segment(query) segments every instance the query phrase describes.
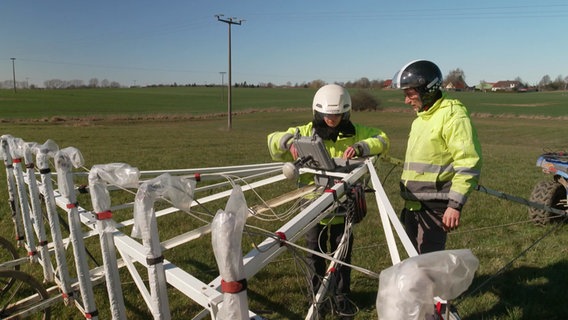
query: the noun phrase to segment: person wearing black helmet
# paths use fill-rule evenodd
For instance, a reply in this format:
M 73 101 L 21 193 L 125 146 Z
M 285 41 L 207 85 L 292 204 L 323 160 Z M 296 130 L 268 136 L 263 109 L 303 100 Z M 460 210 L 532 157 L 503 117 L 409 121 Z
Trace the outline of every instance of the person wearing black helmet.
M 440 69 L 433 62 L 425 60 L 415 60 L 404 65 L 393 77 L 392 88 L 404 90 L 405 102 L 415 110 L 417 115 L 411 126 L 400 184 L 401 188 L 401 195 L 406 202 L 401 214 L 401 219 L 410 238 L 419 254 L 445 249 L 447 232 L 459 227 L 461 213 L 469 195 L 479 182 L 482 163 L 481 147 L 475 130 L 466 107 L 458 100 L 449 98 L 441 90 L 443 79 Z

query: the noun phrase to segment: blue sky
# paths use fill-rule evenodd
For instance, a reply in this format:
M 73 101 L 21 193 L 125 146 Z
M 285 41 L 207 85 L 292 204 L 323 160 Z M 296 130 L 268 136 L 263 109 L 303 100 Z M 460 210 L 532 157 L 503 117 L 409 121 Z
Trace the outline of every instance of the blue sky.
M 213 0 L 31 1 L 5 0 L 0 3 L 0 81 L 12 80 L 12 60 L 15 56 L 16 80 L 42 86 L 44 81 L 50 79 L 73 80 L 106 79 L 126 85 L 137 85 L 178 83 L 219 84 L 228 77 L 219 73 L 228 71 L 228 24 L 217 21 L 215 13 L 246 20 L 242 24 L 232 26 L 232 82 L 292 84 L 320 79 L 330 83 L 352 81 L 364 77 L 381 80 L 390 79 L 399 67 L 412 60 L 420 58 L 432 60 L 440 66 L 444 75 L 457 68 L 463 69 L 469 86 L 483 81 L 513 80 L 517 77 L 530 84 L 537 84 L 544 75 L 568 77 L 568 44 L 566 33 L 568 25 L 568 4 L 565 0 L 515 1 L 457 1 L 435 0 L 386 1 L 374 0 L 359 1 L 253 0 Z

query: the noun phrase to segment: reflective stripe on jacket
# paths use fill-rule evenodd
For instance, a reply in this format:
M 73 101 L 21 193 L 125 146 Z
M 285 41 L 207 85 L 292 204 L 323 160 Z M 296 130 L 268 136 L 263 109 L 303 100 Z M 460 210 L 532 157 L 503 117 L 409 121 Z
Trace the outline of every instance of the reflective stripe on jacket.
M 408 200 L 449 200 L 449 206 L 460 209 L 465 203 L 469 194 L 479 182 L 481 166 L 481 147 L 467 110 L 459 100 L 445 98 L 445 95 L 427 110 L 417 113 L 417 117 L 412 124 L 409 136 L 404 166 L 401 179 L 402 197 Z

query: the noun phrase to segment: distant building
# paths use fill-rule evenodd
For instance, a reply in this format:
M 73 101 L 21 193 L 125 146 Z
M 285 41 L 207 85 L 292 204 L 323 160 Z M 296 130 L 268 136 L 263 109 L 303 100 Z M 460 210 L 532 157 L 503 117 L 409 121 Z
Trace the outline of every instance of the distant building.
M 491 91 L 495 83 L 488 82 L 484 82 L 484 81 L 475 86 L 475 90 L 478 91 L 486 92 L 487 91 Z
M 493 84 L 491 90 L 495 92 L 496 91 L 514 91 L 521 87 L 523 85 L 518 81 L 510 81 L 506 80 L 508 81 L 499 81 Z
M 458 80 L 456 81 L 451 81 L 445 84 L 444 88 L 449 91 L 463 91 L 467 89 L 468 87 L 464 80 Z

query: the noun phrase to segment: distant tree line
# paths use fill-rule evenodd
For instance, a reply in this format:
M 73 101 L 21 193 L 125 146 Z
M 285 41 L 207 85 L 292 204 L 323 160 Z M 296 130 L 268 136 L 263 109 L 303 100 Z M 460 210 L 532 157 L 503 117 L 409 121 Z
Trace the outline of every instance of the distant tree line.
M 92 78 L 87 82 L 78 79 L 70 80 L 52 79 L 44 81 L 44 88 L 49 89 L 108 88 L 116 88 L 127 87 L 116 81 L 112 81 L 107 79 L 100 80 L 97 78 Z M 303 88 L 312 88 L 316 89 L 326 84 L 321 78 L 307 82 L 295 83 L 288 82 L 283 85 L 277 85 L 271 82 L 254 84 L 247 83 L 246 81 L 233 83 L 233 87 L 252 88 L 267 88 L 280 87 Z M 536 86 L 539 91 L 568 90 L 568 76 L 564 77 L 559 75 L 553 80 L 549 75 L 545 75 Z M 353 81 L 341 82 L 334 82 L 347 88 L 370 89 L 383 89 L 389 80 L 371 80 L 365 77 L 363 77 Z M 444 84 L 453 83 L 461 83 L 465 84 L 465 72 L 458 68 L 449 72 L 444 79 Z M 146 87 L 194 87 L 198 86 L 215 87 L 221 86 L 218 84 L 179 84 L 175 82 L 172 84 L 158 84 L 146 85 Z M 31 85 L 26 81 L 16 81 L 16 89 L 37 89 L 35 85 Z M 0 83 L 0 89 L 12 89 L 14 86 L 13 80 L 5 80 Z M 519 82 L 524 89 L 530 86 L 519 77 L 514 80 Z M 133 85 L 129 87 L 141 87 L 138 85 Z M 487 83 L 484 80 L 480 83 Z
M 567 90 L 568 88 L 568 76 L 564 77 L 563 78 L 560 74 L 554 79 L 556 80 L 551 80 L 551 78 L 549 75 L 545 75 L 539 82 L 538 85 L 539 91 L 542 90 L 548 90 L 552 91 L 559 90 Z
M 96 78 L 91 78 L 86 84 L 83 80 L 73 79 L 75 80 L 70 80 L 52 79 L 44 81 L 43 84 L 45 89 L 65 89 L 88 88 L 118 88 L 122 87 L 120 83 L 116 81 L 111 81 L 107 79 L 104 79 L 100 81 Z M 31 85 L 26 81 L 16 81 L 16 89 L 36 89 L 37 87 L 31 83 Z M 13 80 L 5 80 L 0 83 L 0 89 L 10 89 L 14 87 L 14 83 Z

